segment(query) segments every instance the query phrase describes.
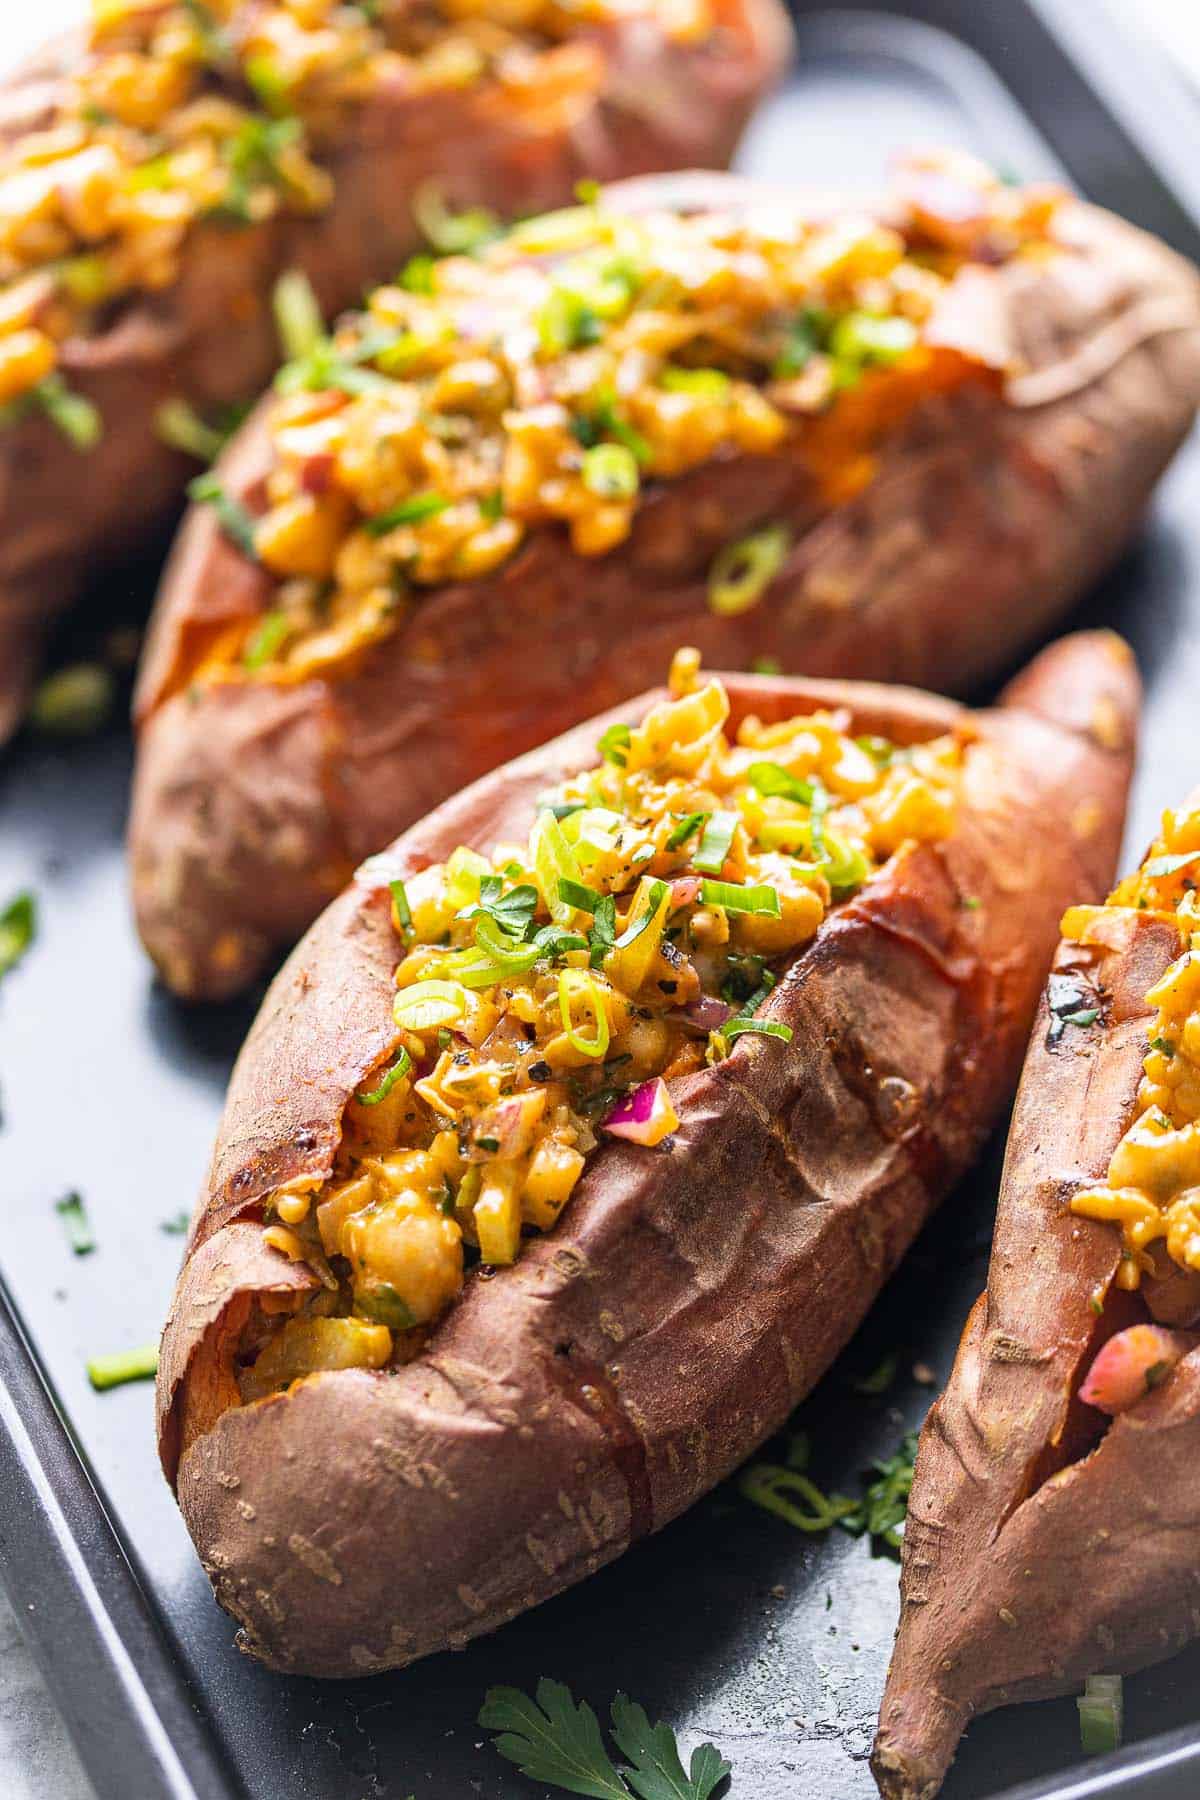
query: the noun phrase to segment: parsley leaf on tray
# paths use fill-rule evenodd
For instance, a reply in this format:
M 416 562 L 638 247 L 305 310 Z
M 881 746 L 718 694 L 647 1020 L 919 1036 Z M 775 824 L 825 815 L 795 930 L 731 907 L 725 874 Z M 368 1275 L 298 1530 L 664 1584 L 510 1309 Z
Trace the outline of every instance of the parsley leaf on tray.
M 537 1686 L 536 1702 L 512 1687 L 489 1688 L 479 1719 L 480 1726 L 498 1733 L 494 1747 L 533 1780 L 549 1783 L 567 1792 L 607 1800 L 708 1800 L 731 1769 L 712 1743 L 703 1744 L 693 1752 L 689 1772 L 684 1770 L 673 1731 L 661 1722 L 652 1726 L 644 1709 L 619 1693 L 611 1705 L 612 1736 L 630 1765 L 614 1766 L 604 1743 L 597 1717 L 587 1702 L 576 1703 L 566 1685 L 542 1677 Z

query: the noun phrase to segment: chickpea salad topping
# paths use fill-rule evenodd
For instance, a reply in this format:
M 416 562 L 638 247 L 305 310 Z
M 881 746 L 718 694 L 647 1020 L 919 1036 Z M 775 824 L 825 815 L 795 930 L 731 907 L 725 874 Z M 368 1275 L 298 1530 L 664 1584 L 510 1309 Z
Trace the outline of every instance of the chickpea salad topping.
M 204 671 L 222 679 L 237 665 L 259 677 L 299 680 L 353 656 L 393 632 L 425 587 L 490 575 L 539 527 L 557 526 L 579 556 L 602 557 L 629 538 L 643 491 L 725 455 L 786 453 L 797 457 L 823 504 L 840 504 L 871 481 L 877 449 L 922 399 L 972 380 L 999 382 L 996 368 L 926 338 L 939 300 L 961 265 L 1048 254 L 1058 190 L 1008 187 L 977 163 L 939 156 L 910 162 L 896 177 L 898 224 L 846 213 L 804 221 L 782 203 L 725 211 L 622 213 L 599 198 L 525 223 L 472 255 L 417 259 L 326 338 L 317 330 L 278 382 L 266 494 L 251 513 L 209 476 L 193 492 L 218 507 L 225 530 L 276 579 L 269 612 L 236 631 Z M 760 600 L 788 554 L 790 530 L 773 521 L 719 553 L 710 571 L 709 604 L 720 614 L 742 613 Z
M 1118 908 L 1166 916 L 1178 925 L 1188 946 L 1145 997 L 1154 1014 L 1148 1029 L 1149 1046 L 1134 1119 L 1113 1154 L 1104 1183 L 1075 1194 L 1070 1207 L 1077 1215 L 1118 1225 L 1124 1246 L 1116 1284 L 1132 1291 L 1154 1267 L 1148 1248 L 1161 1238 L 1171 1259 L 1184 1268 L 1200 1271 L 1200 889 L 1200 799 L 1194 799 L 1177 811 L 1164 813 L 1161 832 L 1140 869 L 1118 885 L 1103 908 L 1073 908 L 1063 921 L 1063 935 L 1076 941 L 1102 940 L 1104 911 Z
M 599 26 L 648 9 L 673 41 L 702 41 L 712 29 L 704 0 L 421 0 L 92 0 L 86 52 L 50 119 L 0 152 L 0 407 L 41 407 L 84 449 L 96 441 L 102 426 L 89 404 L 66 390 L 57 366 L 62 341 L 100 327 L 123 297 L 167 288 L 177 279 L 185 239 L 205 220 L 231 228 L 264 222 L 275 214 L 319 214 L 333 198 L 333 181 L 324 161 L 347 117 L 381 92 L 421 94 L 494 84 L 507 108 L 543 132 L 560 119 L 568 125 L 603 82 L 604 57 L 586 37 Z
M 745 1033 L 785 1045 L 791 1028 L 760 1012 L 786 965 L 814 936 L 829 910 L 855 893 L 904 841 L 941 839 L 952 827 L 963 747 L 954 734 L 910 747 L 850 735 L 847 715 L 817 711 L 771 725 L 749 716 L 728 739 L 729 698 L 719 679 L 701 679 L 697 653 L 680 651 L 672 668 L 671 695 L 636 726 L 610 726 L 599 743 L 600 763 L 543 797 L 527 844 L 498 844 L 487 857 L 466 846 L 391 891 L 399 952 L 394 1010 L 398 1036 L 387 1063 L 368 1074 L 346 1109 L 335 1174 L 326 1183 L 296 1182 L 272 1196 L 265 1240 L 282 1255 L 308 1264 L 323 1285 L 287 1324 L 267 1320 L 244 1349 L 243 1398 L 257 1399 L 316 1369 L 411 1360 L 468 1275 L 515 1262 L 525 1234 L 552 1229 L 596 1149 L 612 1137 L 661 1154 L 679 1123 L 671 1090 L 678 1079 L 726 1056 Z

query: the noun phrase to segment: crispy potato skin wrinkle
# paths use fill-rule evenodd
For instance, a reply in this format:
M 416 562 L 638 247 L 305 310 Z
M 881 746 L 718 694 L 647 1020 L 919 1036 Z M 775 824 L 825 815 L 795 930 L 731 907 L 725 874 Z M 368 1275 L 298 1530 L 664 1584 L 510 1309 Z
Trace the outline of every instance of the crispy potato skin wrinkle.
M 745 667 L 762 655 L 814 676 L 857 675 L 960 692 L 1039 633 L 1127 542 L 1157 479 L 1188 427 L 1200 388 L 1200 305 L 1194 271 L 1149 238 L 1094 208 L 1065 203 L 1057 230 L 1074 254 L 967 271 L 950 289 L 939 331 L 944 343 L 1026 371 L 1005 394 L 979 380 L 922 403 L 880 458 L 875 477 L 855 499 L 822 517 L 808 479 L 788 455 L 728 457 L 646 490 L 628 543 L 604 557 L 574 556 L 552 531 L 537 531 L 495 576 L 428 590 L 391 636 L 345 669 L 294 690 L 296 717 L 307 708 L 324 749 L 319 764 L 282 769 L 271 742 L 278 701 L 267 684 L 213 679 L 189 695 L 186 674 L 224 628 L 239 631 L 270 602 L 270 585 L 221 532 L 209 507 L 187 520 L 165 579 L 139 685 L 140 748 L 130 839 L 136 915 L 143 940 L 167 982 L 184 997 L 214 998 L 234 992 L 270 961 L 267 945 L 291 942 L 339 887 L 345 870 L 487 767 L 655 679 L 680 641 L 697 644 L 707 667 Z M 796 541 L 764 602 L 736 616 L 719 616 L 707 606 L 706 574 L 717 551 L 767 519 L 789 520 Z M 732 177 L 688 176 L 632 183 L 610 203 L 660 206 L 674 193 L 691 205 L 727 204 L 747 187 Z M 243 429 L 222 467 L 230 491 L 254 495 L 270 466 L 268 422 L 261 414 Z M 281 867 L 276 812 L 294 828 L 284 839 L 297 858 Z M 308 788 L 309 841 L 293 816 L 301 788 Z
M 1071 1214 L 1068 1201 L 1080 1186 L 1100 1181 L 1135 1108 L 1151 1011 L 1144 996 L 1184 947 L 1181 930 L 1165 917 L 1127 913 L 1113 915 L 1108 946 L 1062 943 L 1054 969 L 1081 982 L 1101 1008 L 1095 1023 L 1054 1034 L 1044 999 L 1027 1056 L 1008 1145 L 987 1293 L 971 1312 L 948 1387 L 933 1409 L 922 1437 L 905 1534 L 901 1621 L 874 1754 L 875 1776 L 887 1800 L 926 1800 L 938 1790 L 969 1717 L 1017 1699 L 1077 1688 L 1090 1673 L 1132 1669 L 1167 1654 L 1200 1626 L 1200 1590 L 1194 1577 L 1200 1520 L 1193 1470 L 1200 1447 L 1200 1368 L 1195 1353 L 1179 1365 L 1167 1386 L 1118 1420 L 1084 1461 L 1075 1461 L 1097 1434 L 1079 1439 L 1078 1384 L 1100 1342 L 1129 1318 L 1114 1284 L 1122 1249 L 1119 1230 Z M 1098 1318 L 1092 1296 L 1106 1297 Z
M 848 705 L 855 728 L 913 742 L 959 723 L 969 734 L 956 827 L 939 845 L 905 849 L 828 921 L 769 998 L 765 1012 L 794 1028 L 791 1043 L 744 1037 L 727 1060 L 671 1084 L 681 1125 L 669 1152 L 610 1142 L 593 1156 L 559 1225 L 492 1280 L 470 1282 L 416 1361 L 386 1374 L 319 1374 L 264 1402 L 208 1415 L 190 1396 L 227 1393 L 232 1329 L 194 1296 L 199 1260 L 243 1230 L 281 1179 L 328 1173 L 342 1107 L 393 1042 L 385 890 L 349 892 L 325 913 L 277 979 L 234 1076 L 224 1125 L 167 1331 L 159 1396 L 164 1464 L 222 1604 L 241 1622 L 245 1646 L 275 1667 L 334 1677 L 394 1666 L 487 1631 L 614 1557 L 635 1537 L 665 1524 L 739 1463 L 784 1417 L 828 1365 L 936 1202 L 976 1152 L 1012 1085 L 1065 900 L 1104 889 L 1115 861 L 1137 708 L 1137 679 L 1125 647 L 1098 634 L 1069 640 L 1046 653 L 1020 684 L 1027 707 L 975 715 L 932 697 L 862 685 L 726 676 L 735 721 L 751 709 L 770 722 L 815 705 Z M 604 717 L 488 777 L 407 833 L 393 849 L 398 872 L 414 871 L 462 843 L 481 848 L 527 829 L 536 794 L 592 756 Z M 1055 695 L 1089 696 L 1119 732 L 1119 748 L 1053 723 Z M 1084 835 L 1071 825 L 1081 794 L 1096 802 Z M 640 718 L 657 693 L 621 709 Z M 231 1304 L 254 1287 L 238 1275 Z
M 182 395 L 204 416 L 261 392 L 280 360 L 270 298 L 278 274 L 296 267 L 308 273 L 327 317 L 354 303 L 373 283 L 392 277 L 421 239 L 400 197 L 435 179 L 454 205 L 478 204 L 504 214 L 542 211 L 569 201 L 579 178 L 606 180 L 690 162 L 727 162 L 753 104 L 784 68 L 790 48 L 788 26 L 774 0 L 724 0 L 714 8 L 717 36 L 693 47 L 669 42 L 651 17 L 637 16 L 593 37 L 608 61 L 607 79 L 597 100 L 569 127 L 538 131 L 517 110 L 507 111 L 490 87 L 421 96 L 384 91 L 359 108 L 326 163 L 335 184 L 334 204 L 315 221 L 278 217 L 245 230 L 203 225 L 188 237 L 178 280 L 167 291 L 123 302 L 107 329 L 63 344 L 59 366 L 70 388 L 96 405 L 107 428 L 98 449 L 84 459 L 45 417 L 31 416 L 0 434 L 0 742 L 18 725 L 39 644 L 50 621 L 101 566 L 141 546 L 154 522 L 166 526 L 196 465 L 162 444 L 154 420 L 163 401 Z M 42 125 L 84 51 L 78 38 L 60 40 L 0 88 L 0 143 Z

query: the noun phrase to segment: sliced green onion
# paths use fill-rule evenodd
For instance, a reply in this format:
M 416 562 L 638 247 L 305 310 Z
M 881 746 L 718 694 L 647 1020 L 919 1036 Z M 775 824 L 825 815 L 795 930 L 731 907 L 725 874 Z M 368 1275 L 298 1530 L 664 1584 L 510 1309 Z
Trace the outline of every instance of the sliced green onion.
M 668 892 L 667 883 L 655 879 L 647 895 L 647 904 L 644 911 L 628 925 L 615 944 L 616 949 L 624 949 L 637 940 L 650 925 L 656 917 Z
M 81 1195 L 77 1192 L 71 1192 L 57 1202 L 55 1209 L 61 1219 L 72 1252 L 78 1257 L 95 1251 L 96 1241 Z
M 36 935 L 37 923 L 36 899 L 32 892 L 26 890 L 17 894 L 0 913 L 0 978 L 9 973 L 21 960 L 32 944 Z
M 1085 1754 L 1102 1754 L 1116 1750 L 1121 1744 L 1123 1728 L 1123 1677 L 1111 1675 L 1094 1675 L 1087 1678 L 1084 1694 L 1076 1699 L 1080 1720 L 1081 1744 Z
M 262 668 L 273 660 L 292 631 L 292 622 L 283 610 L 273 610 L 265 615 L 248 642 L 243 653 L 243 667 L 252 671 Z
M 730 377 L 722 371 L 714 368 L 688 368 L 667 366 L 660 375 L 660 385 L 664 390 L 719 399 L 727 397 L 730 386 Z
M 400 273 L 398 284 L 408 292 L 429 295 L 435 291 L 435 258 L 427 253 L 418 253 L 409 258 Z
M 499 927 L 485 914 L 476 921 L 475 930 L 476 943 L 480 950 L 490 957 L 503 976 L 513 976 L 526 972 L 544 953 L 544 947 L 536 941 L 528 944 L 517 942 Z
M 862 886 L 870 874 L 870 865 L 864 853 L 845 844 L 838 836 L 826 830 L 824 834 L 824 853 L 818 865 L 819 870 L 836 894 L 845 894 Z
M 768 797 L 781 797 L 805 805 L 811 805 L 814 797 L 814 782 L 794 775 L 779 764 L 771 761 L 760 761 L 751 765 L 747 772 L 747 779 L 757 792 Z
M 399 878 L 392 878 L 388 884 L 395 917 L 402 935 L 407 936 L 412 930 L 412 914 L 404 882 Z
M 711 814 L 699 810 L 680 820 L 666 840 L 666 850 L 680 849 L 686 841 L 707 824 Z
M 386 1099 L 392 1090 L 412 1069 L 412 1060 L 407 1050 L 402 1046 L 394 1062 L 384 1075 L 380 1085 L 370 1093 L 357 1095 L 358 1104 L 366 1106 L 376 1106 Z
M 582 883 L 560 877 L 558 885 L 558 893 L 561 900 L 574 909 L 591 914 L 595 913 L 604 896 L 596 890 Z
M 758 915 L 779 918 L 781 914 L 779 895 L 775 888 L 767 885 L 747 886 L 707 879 L 701 883 L 701 896 L 706 905 L 722 907 L 726 912 Z
M 501 234 L 500 224 L 495 214 L 482 207 L 473 207 L 454 214 L 448 207 L 442 192 L 435 183 L 426 182 L 412 195 L 411 208 L 417 226 L 435 250 L 442 254 L 471 254 Z
M 54 373 L 47 376 L 32 389 L 32 397 L 55 425 L 77 450 L 84 452 L 94 449 L 103 437 L 103 423 L 99 410 L 91 401 L 69 389 L 61 374 Z
M 537 815 L 530 839 L 530 847 L 540 890 L 555 925 L 568 926 L 572 923 L 574 908 L 560 898 L 559 881 L 579 881 L 580 871 L 576 857 L 560 825 L 551 812 L 543 811 Z
M 606 499 L 632 499 L 638 492 L 640 478 L 637 460 L 626 445 L 606 442 L 594 446 L 584 453 L 581 473 L 583 484 L 591 493 Z
M 276 282 L 273 294 L 273 310 L 281 348 L 286 361 L 293 362 L 310 357 L 326 339 L 325 324 L 311 281 L 303 271 L 297 269 L 285 272 Z
M 189 484 L 188 495 L 193 502 L 212 506 L 225 533 L 243 553 L 250 557 L 256 557 L 255 540 L 255 520 L 242 503 L 227 493 L 222 483 L 215 474 L 206 473 L 197 477 Z
M 740 1493 L 751 1502 L 781 1518 L 798 1530 L 814 1534 L 828 1530 L 853 1509 L 855 1502 L 837 1494 L 828 1496 L 806 1475 L 799 1470 L 766 1464 L 755 1464 L 744 1470 L 738 1482 Z
M 770 526 L 724 547 L 717 555 L 711 566 L 708 582 L 708 601 L 711 610 L 720 616 L 736 616 L 752 608 L 760 599 L 783 565 L 791 546 L 791 535 L 783 526 Z
M 564 970 L 559 976 L 558 993 L 562 1028 L 569 1041 L 578 1052 L 594 1059 L 602 1059 L 608 1048 L 610 1037 L 608 1017 L 599 988 L 593 977 L 581 971 Z M 586 994 L 591 1003 L 594 1019 L 594 1035 L 588 1039 L 574 1027 L 572 1016 L 572 980 L 577 991 Z
M 39 732 L 62 736 L 83 736 L 99 730 L 111 715 L 115 693 L 115 681 L 111 670 L 99 664 L 75 664 L 60 669 L 45 678 L 37 688 L 29 709 L 29 723 Z
M 830 352 L 838 362 L 887 366 L 895 362 L 913 348 L 918 338 L 917 327 L 904 317 L 881 317 L 860 311 L 854 311 L 839 319 L 832 328 L 829 343 Z
M 632 730 L 628 724 L 616 723 L 607 728 L 598 740 L 597 748 L 604 760 L 618 767 L 623 767 L 627 764 L 628 749 L 631 742 Z
M 451 503 L 447 497 L 431 492 L 414 495 L 385 512 L 363 521 L 363 528 L 371 537 L 380 537 L 400 526 L 418 523 L 438 515 L 447 509 Z
M 751 672 L 758 675 L 775 676 L 783 673 L 782 664 L 778 658 L 771 656 L 763 655 L 752 659 L 750 666 Z
M 275 60 L 265 55 L 260 54 L 246 57 L 242 66 L 246 81 L 256 95 L 270 111 L 278 115 L 286 113 L 290 106 L 290 86 Z
M 463 1016 L 467 1005 L 467 992 L 460 982 L 431 979 L 421 981 L 398 991 L 393 1002 L 393 1018 L 400 1028 L 419 1032 L 450 1025 Z
M 735 831 L 739 822 L 739 816 L 732 812 L 719 810 L 714 812 L 708 820 L 692 861 L 694 866 L 703 873 L 718 875 L 728 857 Z
M 186 401 L 179 397 L 164 402 L 155 416 L 156 433 L 162 442 L 206 464 L 214 461 L 224 445 L 224 434 L 206 423 Z
M 582 801 L 556 803 L 541 803 L 539 809 L 550 813 L 560 822 L 576 813 L 587 810 L 587 802 Z
M 79 305 L 86 307 L 96 306 L 106 299 L 110 290 L 109 270 L 104 258 L 94 254 L 83 254 L 62 261 L 55 270 L 59 283 Z
M 789 1043 L 793 1036 L 792 1028 L 780 1022 L 749 1017 L 736 1019 L 720 1029 L 719 1035 L 728 1041 L 732 1041 L 741 1035 L 748 1033 L 769 1036 Z
M 157 1373 L 158 1361 L 158 1348 L 156 1344 L 149 1344 L 136 1349 L 90 1359 L 86 1366 L 89 1379 L 93 1388 L 98 1391 L 104 1391 L 126 1383 L 153 1379 Z

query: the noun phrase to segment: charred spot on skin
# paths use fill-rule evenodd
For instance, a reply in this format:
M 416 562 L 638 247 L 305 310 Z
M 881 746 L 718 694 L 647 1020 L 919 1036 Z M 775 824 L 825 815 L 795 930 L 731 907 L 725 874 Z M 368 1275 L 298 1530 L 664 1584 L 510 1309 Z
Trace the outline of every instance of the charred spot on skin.
M 1069 1030 L 1086 1030 L 1101 1020 L 1103 1009 L 1100 996 L 1076 974 L 1052 973 L 1047 984 L 1047 1002 L 1050 1019 L 1045 1041 L 1047 1049 L 1053 1049 L 1059 1045 Z

